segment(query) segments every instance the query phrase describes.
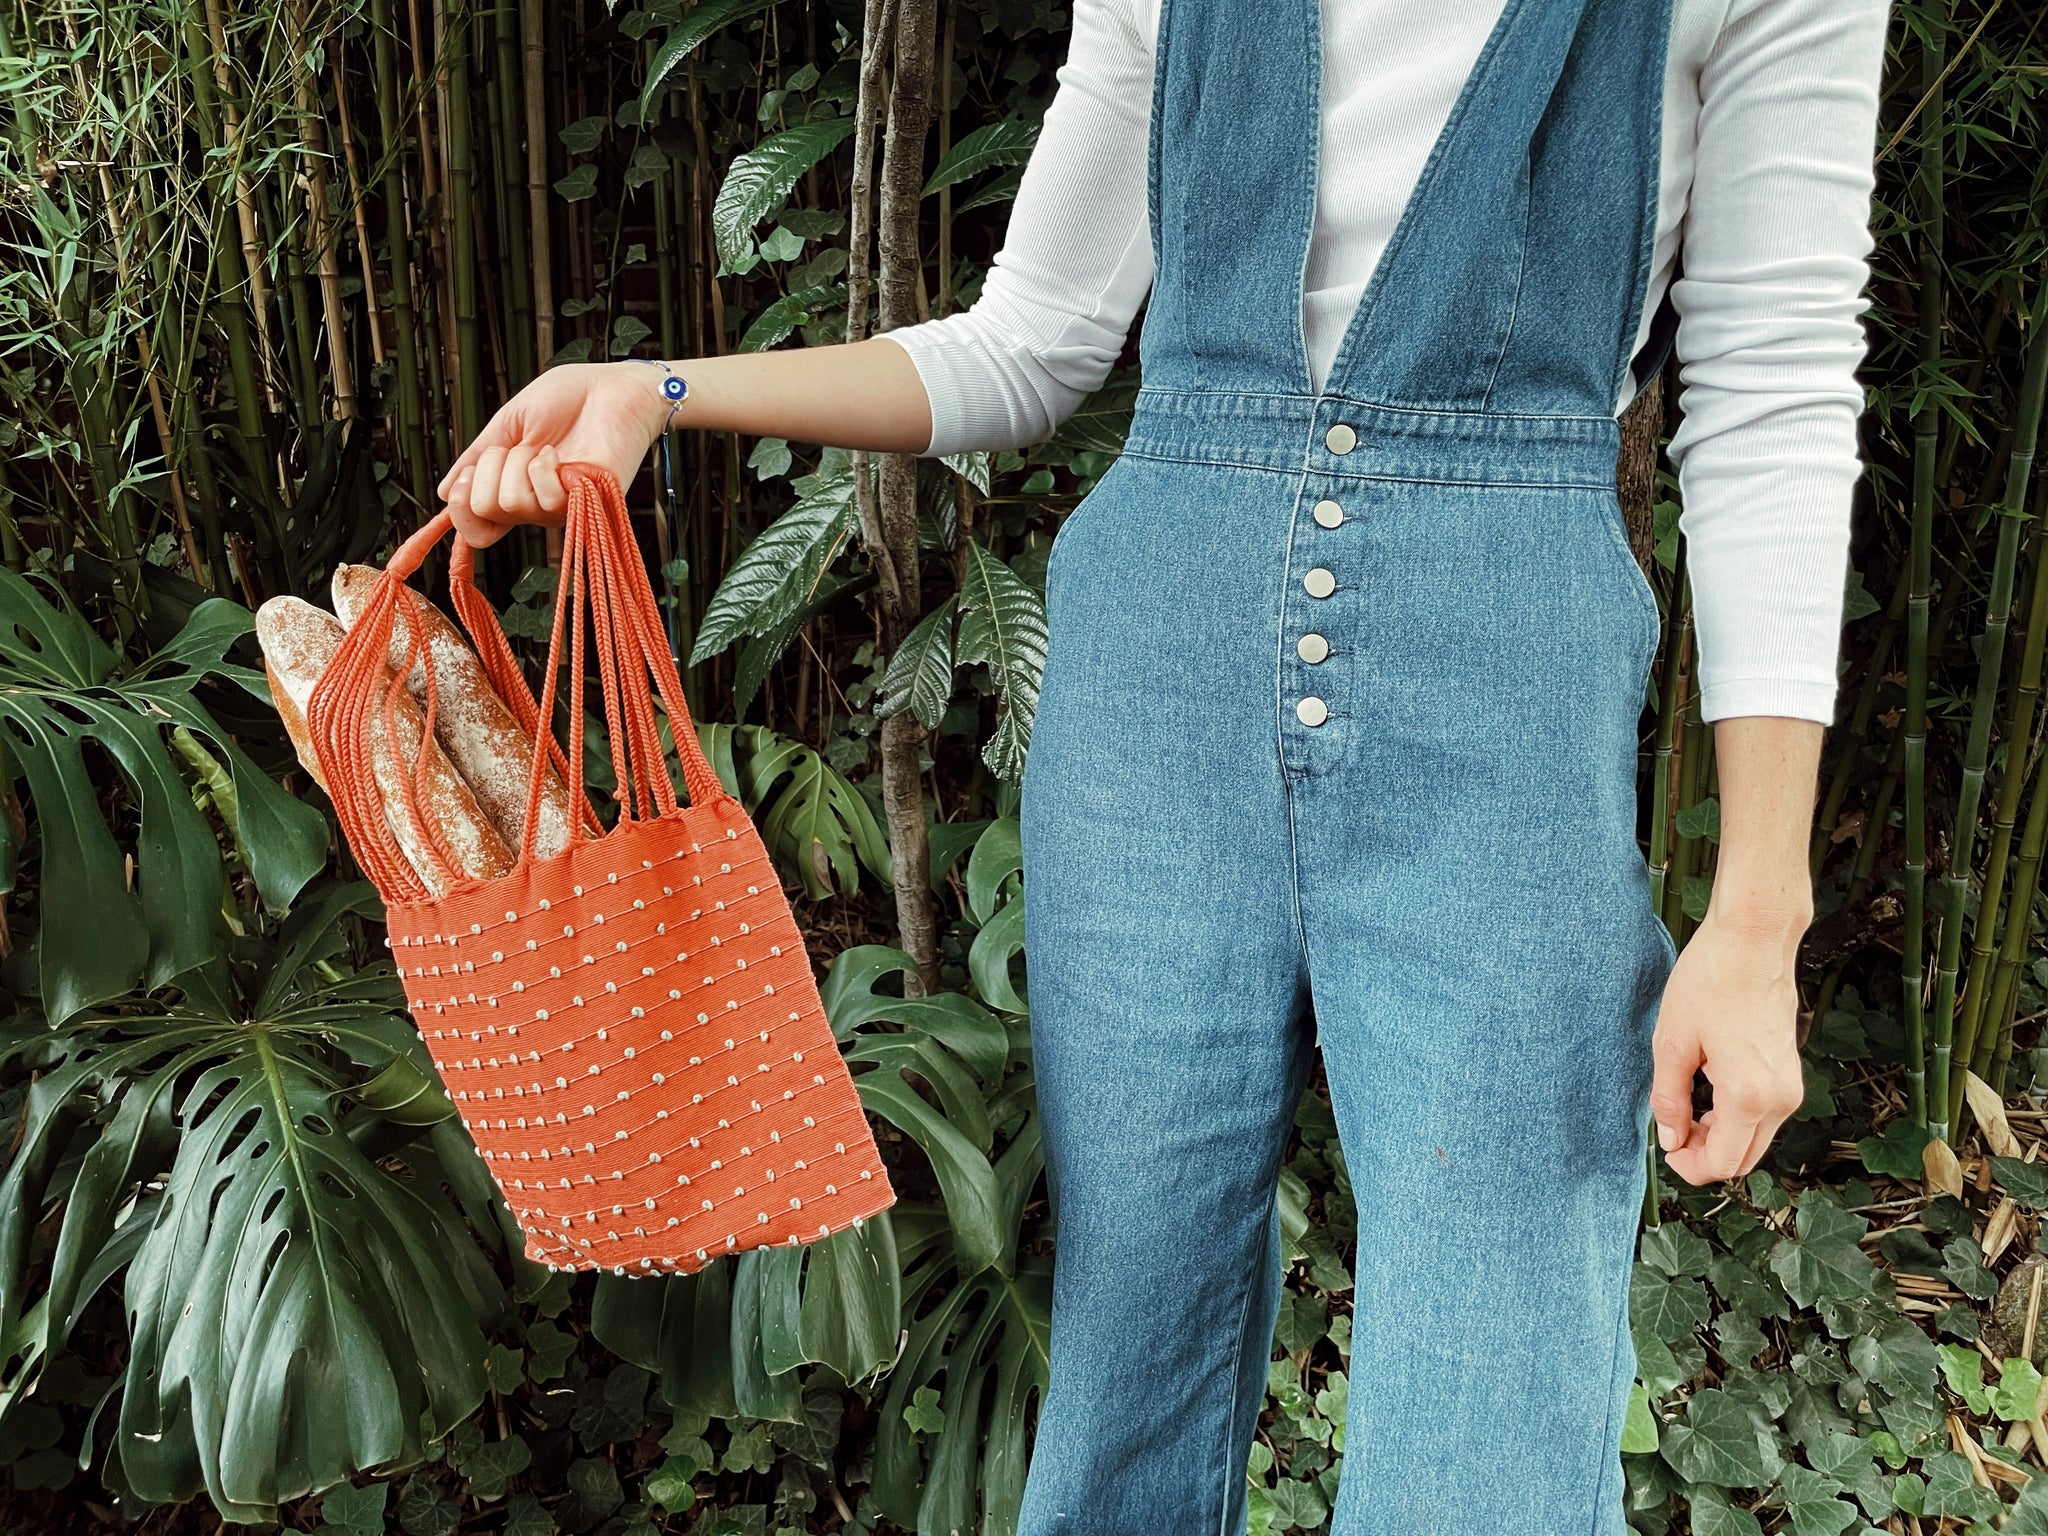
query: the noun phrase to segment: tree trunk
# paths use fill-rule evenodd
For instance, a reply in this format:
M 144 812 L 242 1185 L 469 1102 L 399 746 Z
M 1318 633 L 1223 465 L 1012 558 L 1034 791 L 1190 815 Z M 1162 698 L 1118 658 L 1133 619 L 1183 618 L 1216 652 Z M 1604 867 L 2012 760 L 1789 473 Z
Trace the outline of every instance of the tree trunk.
M 883 48 L 893 47 L 894 71 L 889 86 L 878 203 L 877 333 L 917 322 L 925 308 L 918 221 L 931 107 L 937 0 L 869 0 L 856 150 L 855 245 L 857 266 L 849 272 L 849 340 L 865 323 L 867 179 L 872 165 L 871 128 L 881 86 Z M 939 984 L 936 924 L 928 876 L 929 850 L 921 765 L 926 731 L 905 711 L 884 721 L 881 733 L 883 800 L 891 853 L 901 946 L 915 962 L 922 991 L 935 991 Z M 877 592 L 884 648 L 893 653 L 922 617 L 917 541 L 917 456 L 894 452 L 880 456 L 877 494 L 869 495 L 864 454 L 857 463 L 856 486 L 864 537 L 880 578 Z

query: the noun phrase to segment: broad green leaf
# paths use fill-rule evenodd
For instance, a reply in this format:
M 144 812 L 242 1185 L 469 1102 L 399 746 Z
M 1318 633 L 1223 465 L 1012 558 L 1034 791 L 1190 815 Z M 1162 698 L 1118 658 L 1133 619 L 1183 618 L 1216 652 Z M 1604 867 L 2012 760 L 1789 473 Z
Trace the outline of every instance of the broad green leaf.
M 1686 1489 L 1692 1536 L 1761 1536 L 1761 1526 L 1754 1515 L 1745 1509 L 1735 1506 L 1720 1488 L 1707 1485 L 1700 1485 Z
M 1016 990 L 1010 972 L 1010 961 L 1024 951 L 1024 904 L 1021 896 L 1012 899 L 989 920 L 976 935 L 969 952 L 969 969 L 981 998 L 991 1006 L 1009 1014 L 1028 1014 L 1028 1003 Z
M 854 1079 L 864 1108 L 895 1126 L 925 1151 L 942 1188 L 955 1246 L 965 1271 L 971 1274 L 996 1262 L 1005 1249 L 999 1222 L 999 1195 L 994 1169 L 979 1148 L 932 1105 L 917 1094 L 896 1072 L 884 1069 L 864 1072 Z
M 1887 1126 L 1882 1136 L 1863 1137 L 1857 1144 L 1859 1155 L 1865 1167 L 1871 1172 L 1918 1184 L 1923 1174 L 1921 1155 L 1930 1135 L 1926 1127 L 1916 1124 L 1909 1116 L 1901 1115 Z
M 1861 1335 L 1850 1342 L 1850 1359 L 1856 1370 L 1898 1398 L 1931 1401 L 1940 1360 L 1934 1343 L 1920 1327 L 1905 1315 L 1894 1312 L 1871 1334 Z
M 959 201 L 953 211 L 956 219 L 969 212 L 1014 198 L 1020 189 L 1025 167 L 1019 166 L 1002 172 Z
M 771 136 L 734 161 L 713 203 L 712 222 L 723 275 L 742 260 L 757 224 L 781 206 L 798 179 L 828 155 L 854 130 L 853 118 L 827 119 L 801 124 Z
M 994 915 L 998 898 L 1005 880 L 1022 871 L 1021 826 L 1017 816 L 1008 816 L 991 823 L 974 845 L 966 876 L 969 909 L 976 921 L 985 924 Z
M 648 66 L 640 95 L 641 114 L 644 121 L 663 88 L 668 76 L 704 42 L 728 23 L 768 8 L 773 0 L 705 0 L 673 27 Z
M 274 912 L 287 905 L 325 863 L 328 831 L 319 810 L 287 794 L 252 762 L 193 696 L 193 689 L 209 674 L 244 683 L 246 670 L 223 661 L 226 647 L 251 627 L 248 611 L 217 598 L 197 605 L 179 634 L 159 653 L 126 669 L 60 593 L 54 608 L 17 572 L 0 570 L 0 741 L 28 784 L 27 806 L 41 837 L 41 933 L 36 952 L 43 1006 L 53 1024 L 136 987 L 153 988 L 221 954 L 224 857 L 218 835 L 199 810 L 166 733 L 182 727 L 232 776 L 233 844 L 245 854 L 260 895 Z M 118 780 L 95 768 L 88 741 L 118 770 Z
M 770 303 L 747 328 L 736 349 L 742 352 L 764 351 L 777 345 L 817 316 L 845 307 L 848 289 L 844 283 L 811 286 L 785 295 Z
M 1686 1336 L 1696 1327 L 1708 1321 L 1712 1312 L 1705 1288 L 1698 1280 L 1687 1278 L 1666 1280 L 1647 1265 L 1638 1263 L 1632 1271 L 1629 1299 L 1631 1324 L 1637 1331 L 1648 1333 L 1668 1343 Z
M 724 650 L 742 633 L 760 634 L 773 628 L 807 601 L 835 557 L 845 546 L 855 519 L 851 472 L 826 479 L 818 492 L 796 503 L 742 550 L 720 583 L 700 623 L 688 663 L 695 666 Z
M 966 1062 L 987 1083 L 1001 1075 L 1009 1055 L 1008 1037 L 1000 1020 L 975 1000 L 953 991 L 913 998 L 874 991 L 876 983 L 891 975 L 916 971 L 915 963 L 901 950 L 879 945 L 860 945 L 844 951 L 833 961 L 820 993 L 837 1037 L 844 1043 L 869 1022 L 888 1021 L 928 1034 Z
M 1639 1253 L 1640 1260 L 1667 1277 L 1701 1277 L 1707 1274 L 1712 1255 L 1708 1243 L 1680 1222 L 1667 1220 L 1647 1229 L 1640 1240 Z
M 1046 654 L 1048 634 L 1043 599 L 978 543 L 969 542 L 966 585 L 960 595 L 961 621 L 956 650 L 958 662 L 986 664 L 994 677 L 1004 711 L 996 733 L 983 750 L 984 761 L 999 778 L 1014 780 L 1020 778 Z
M 956 598 L 948 597 L 919 622 L 891 657 L 880 682 L 875 717 L 882 720 L 907 709 L 927 730 L 938 728 L 951 700 L 955 668 L 952 633 Z
M 926 196 L 997 167 L 1020 165 L 1028 159 L 1040 133 L 1041 124 L 1015 119 L 1006 119 L 980 127 L 958 140 L 942 159 L 926 183 L 922 194 Z

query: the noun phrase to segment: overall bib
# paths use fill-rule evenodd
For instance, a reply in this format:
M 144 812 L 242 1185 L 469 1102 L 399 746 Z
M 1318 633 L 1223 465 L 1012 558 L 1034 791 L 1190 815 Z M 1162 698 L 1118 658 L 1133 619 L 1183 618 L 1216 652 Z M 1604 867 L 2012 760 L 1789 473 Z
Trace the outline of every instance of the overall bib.
M 1264 1392 L 1281 1279 L 1275 1180 L 1319 1038 L 1357 1208 L 1355 1306 L 1337 1536 L 1618 1536 L 1624 1529 L 1618 1444 L 1635 1367 L 1626 1296 L 1644 1176 L 1652 1026 L 1675 949 L 1654 912 L 1636 829 L 1637 730 L 1660 624 L 1656 596 L 1630 552 L 1614 485 L 1620 400 L 1650 276 L 1669 0 L 1508 0 L 1353 316 L 1324 389 L 1313 390 L 1300 316 L 1318 165 L 1319 0 L 1164 0 L 1152 106 L 1148 207 L 1158 268 L 1140 340 L 1144 379 L 1125 450 L 1059 531 L 1046 575 L 1051 640 L 1021 798 L 1031 1025 L 1057 1247 L 1051 1366 L 1021 1518 L 1026 1536 L 1233 1536 L 1245 1523 L 1246 1462 Z

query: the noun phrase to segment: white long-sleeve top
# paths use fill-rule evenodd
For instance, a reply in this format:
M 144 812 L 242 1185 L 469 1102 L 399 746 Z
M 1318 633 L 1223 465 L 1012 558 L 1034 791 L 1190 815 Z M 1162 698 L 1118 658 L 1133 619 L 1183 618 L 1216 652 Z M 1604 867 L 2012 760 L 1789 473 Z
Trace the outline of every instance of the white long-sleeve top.
M 1875 133 L 1888 0 L 1675 0 L 1664 92 L 1658 232 L 1644 331 L 1668 287 L 1676 310 L 1683 421 L 1669 448 L 1681 483 L 1704 719 L 1763 714 L 1833 721 L 1853 487 L 1860 470 L 1857 435 Z M 1159 0 L 1073 0 L 1071 41 L 999 250 L 971 307 L 885 334 L 908 350 L 931 401 L 934 426 L 926 455 L 1023 446 L 1043 439 L 1109 374 L 1154 277 L 1145 177 Z M 1303 316 L 1316 389 L 1321 388 L 1351 315 L 1505 0 L 1323 0 L 1322 147 Z

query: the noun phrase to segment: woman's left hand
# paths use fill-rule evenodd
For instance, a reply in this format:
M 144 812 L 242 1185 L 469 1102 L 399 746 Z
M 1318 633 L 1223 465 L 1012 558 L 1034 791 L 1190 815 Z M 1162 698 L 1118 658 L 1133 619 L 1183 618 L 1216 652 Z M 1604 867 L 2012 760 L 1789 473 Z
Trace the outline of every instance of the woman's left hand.
M 1798 1000 L 1794 966 L 1804 922 L 1721 919 L 1711 908 L 1686 944 L 1666 982 L 1653 1042 L 1654 1072 L 1650 1103 L 1668 1165 L 1676 1175 L 1694 1186 L 1745 1176 L 1765 1154 L 1780 1126 L 1804 1101 L 1803 1073 L 1796 1039 Z M 1712 1107 L 1695 1118 L 1691 1110 L 1694 1074 L 1703 1070 L 1712 1088 Z

